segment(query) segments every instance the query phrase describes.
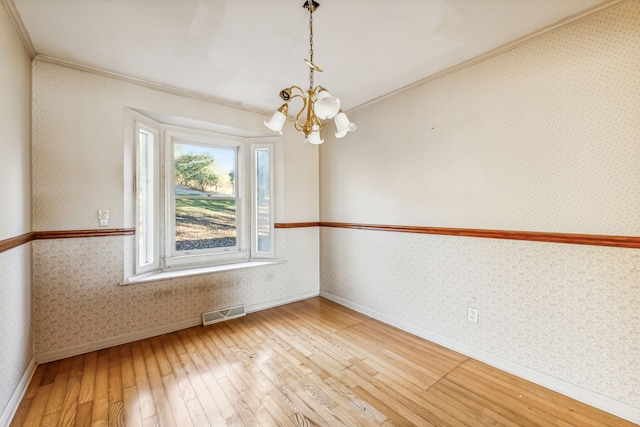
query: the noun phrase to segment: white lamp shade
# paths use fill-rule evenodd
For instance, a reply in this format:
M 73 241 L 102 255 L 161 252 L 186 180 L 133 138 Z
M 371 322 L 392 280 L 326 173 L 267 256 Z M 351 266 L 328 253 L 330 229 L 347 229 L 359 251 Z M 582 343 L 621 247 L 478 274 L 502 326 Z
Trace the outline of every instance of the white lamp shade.
M 316 145 L 322 144 L 325 141 L 321 138 L 319 130 L 315 130 L 309 134 L 307 138 L 307 142 Z
M 282 129 L 284 124 L 286 120 L 286 115 L 279 111 L 274 112 L 274 113 L 269 121 L 264 121 L 264 125 L 271 130 L 277 132 L 282 136 Z
M 340 108 L 340 100 L 337 98 L 331 95 L 328 91 L 323 89 L 318 94 L 314 103 L 314 109 L 317 117 L 322 120 L 329 118 L 330 119 L 334 117 L 339 112 Z
M 341 138 L 345 136 L 349 132 L 356 131 L 357 127 L 354 123 L 350 122 L 348 118 L 344 112 L 341 111 L 335 116 L 334 121 L 336 128 L 336 132 L 335 134 L 336 138 Z

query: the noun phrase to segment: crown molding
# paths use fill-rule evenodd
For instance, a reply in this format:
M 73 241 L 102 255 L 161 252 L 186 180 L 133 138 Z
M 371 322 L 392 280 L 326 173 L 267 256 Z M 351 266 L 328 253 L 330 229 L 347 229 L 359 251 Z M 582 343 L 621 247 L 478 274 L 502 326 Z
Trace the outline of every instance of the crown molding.
M 348 113 L 370 106 L 398 94 L 420 86 L 483 62 L 504 53 L 528 43 L 593 17 L 606 11 L 637 0 L 605 0 L 605 1 L 584 11 L 577 14 L 566 17 L 555 23 L 529 34 L 507 43 L 487 52 L 436 73 L 410 84 L 359 105 L 346 111 Z
M 117 73 L 79 64 L 49 56 L 37 54 L 33 60 L 36 61 L 61 66 L 79 71 L 116 79 L 129 83 L 174 95 L 217 104 L 253 113 L 264 115 L 271 115 L 273 111 L 269 111 L 251 107 L 241 103 L 205 95 L 185 90 L 180 89 L 170 86 L 152 82 Z M 1 1 L 12 1 L 10 0 L 0 0 Z
M 225 99 L 218 98 L 180 89 L 170 86 L 152 82 L 113 72 L 103 70 L 43 55 L 38 54 L 24 25 L 13 0 L 0 0 L 0 3 L 4 5 L 31 59 L 62 66 L 117 79 L 174 95 L 210 102 L 245 111 L 265 115 L 270 115 L 272 111 L 263 110 Z M 527 43 L 572 25 L 619 6 L 636 0 L 605 0 L 605 1 L 580 13 L 565 18 L 551 25 L 498 47 L 490 51 L 431 75 L 427 77 L 352 108 L 347 111 L 349 113 L 366 107 L 403 92 L 485 61 Z
M 35 49 L 28 32 L 21 18 L 17 8 L 12 0 L 0 0 L 0 2 L 6 9 L 11 20 L 14 25 L 27 52 L 32 61 L 39 61 L 74 69 L 81 71 L 117 79 L 130 83 L 171 94 L 213 103 L 225 106 L 263 115 L 269 115 L 273 112 L 248 106 L 237 102 L 205 95 L 180 89 L 170 86 L 152 82 L 117 73 L 79 64 L 40 54 Z
M 12 22 L 19 35 L 20 38 L 29 56 L 33 60 L 37 55 L 37 53 L 27 30 L 13 1 L 14 0 L 0 0 L 0 3 L 5 7 Z

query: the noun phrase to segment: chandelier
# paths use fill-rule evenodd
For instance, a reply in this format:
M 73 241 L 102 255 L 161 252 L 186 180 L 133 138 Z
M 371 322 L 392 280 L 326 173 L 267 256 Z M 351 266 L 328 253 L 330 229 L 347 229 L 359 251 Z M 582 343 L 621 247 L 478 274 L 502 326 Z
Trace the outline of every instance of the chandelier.
M 319 7 L 319 3 L 312 0 L 307 0 L 302 6 L 309 10 L 309 59 L 304 60 L 309 68 L 309 88 L 305 91 L 295 85 L 280 91 L 280 97 L 285 101 L 269 120 L 264 122 L 266 127 L 282 135 L 282 129 L 288 115 L 289 102 L 299 97 L 304 103 L 295 118 L 295 129 L 303 133 L 305 137 L 305 141 L 314 144 L 321 144 L 325 141 L 321 137 L 320 132 L 323 127 L 322 120 L 333 119 L 336 127 L 335 137 L 342 138 L 349 132 L 357 129 L 356 125 L 350 122 L 346 115 L 340 108 L 340 100 L 329 93 L 326 89 L 319 85 L 314 87 L 314 72 L 324 71 L 313 62 L 313 12 Z

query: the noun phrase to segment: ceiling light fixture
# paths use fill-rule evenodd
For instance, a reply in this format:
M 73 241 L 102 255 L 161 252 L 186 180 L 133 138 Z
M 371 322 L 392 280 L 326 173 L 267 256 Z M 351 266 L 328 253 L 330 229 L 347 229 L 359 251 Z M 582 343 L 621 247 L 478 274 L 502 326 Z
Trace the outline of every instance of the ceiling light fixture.
M 272 130 L 281 134 L 288 112 L 289 102 L 296 98 L 302 99 L 303 105 L 295 119 L 295 129 L 303 133 L 307 142 L 314 144 L 322 144 L 325 140 L 321 138 L 320 131 L 323 127 L 322 120 L 329 119 L 334 119 L 336 130 L 335 136 L 342 139 L 348 132 L 356 130 L 356 125 L 350 122 L 346 115 L 340 108 L 340 100 L 329 93 L 326 89 L 319 85 L 314 87 L 314 71 L 322 72 L 323 70 L 313 63 L 313 12 L 319 7 L 319 3 L 312 0 L 307 0 L 302 6 L 309 10 L 309 36 L 310 48 L 309 52 L 310 58 L 304 60 L 309 68 L 309 90 L 303 91 L 299 86 L 292 86 L 280 91 L 280 97 L 285 101 L 269 120 L 264 122 L 265 126 Z

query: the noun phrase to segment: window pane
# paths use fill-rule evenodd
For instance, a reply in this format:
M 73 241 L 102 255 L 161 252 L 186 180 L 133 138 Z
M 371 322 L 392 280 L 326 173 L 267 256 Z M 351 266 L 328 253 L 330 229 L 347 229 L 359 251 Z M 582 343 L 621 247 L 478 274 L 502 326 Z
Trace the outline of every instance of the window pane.
M 154 152 L 153 135 L 141 129 L 140 128 L 138 138 L 138 172 L 137 177 L 138 199 L 137 231 L 138 235 L 138 266 L 142 267 L 149 264 L 153 264 L 155 260 L 154 247 L 154 190 L 155 186 L 153 181 L 154 175 Z
M 236 196 L 236 188 L 235 181 L 237 160 L 237 152 L 235 148 L 215 147 L 183 143 L 174 143 L 174 191 L 176 196 Z
M 256 247 L 258 252 L 270 252 L 271 240 L 271 223 L 270 200 L 271 196 L 270 191 L 271 174 L 270 167 L 270 156 L 269 149 L 257 149 L 256 152 L 256 193 L 257 243 Z
M 219 200 L 185 199 L 176 198 L 175 205 L 175 224 L 176 234 L 175 239 L 177 251 L 185 251 L 207 249 L 232 248 L 236 246 L 237 234 L 237 202 L 233 200 Z

